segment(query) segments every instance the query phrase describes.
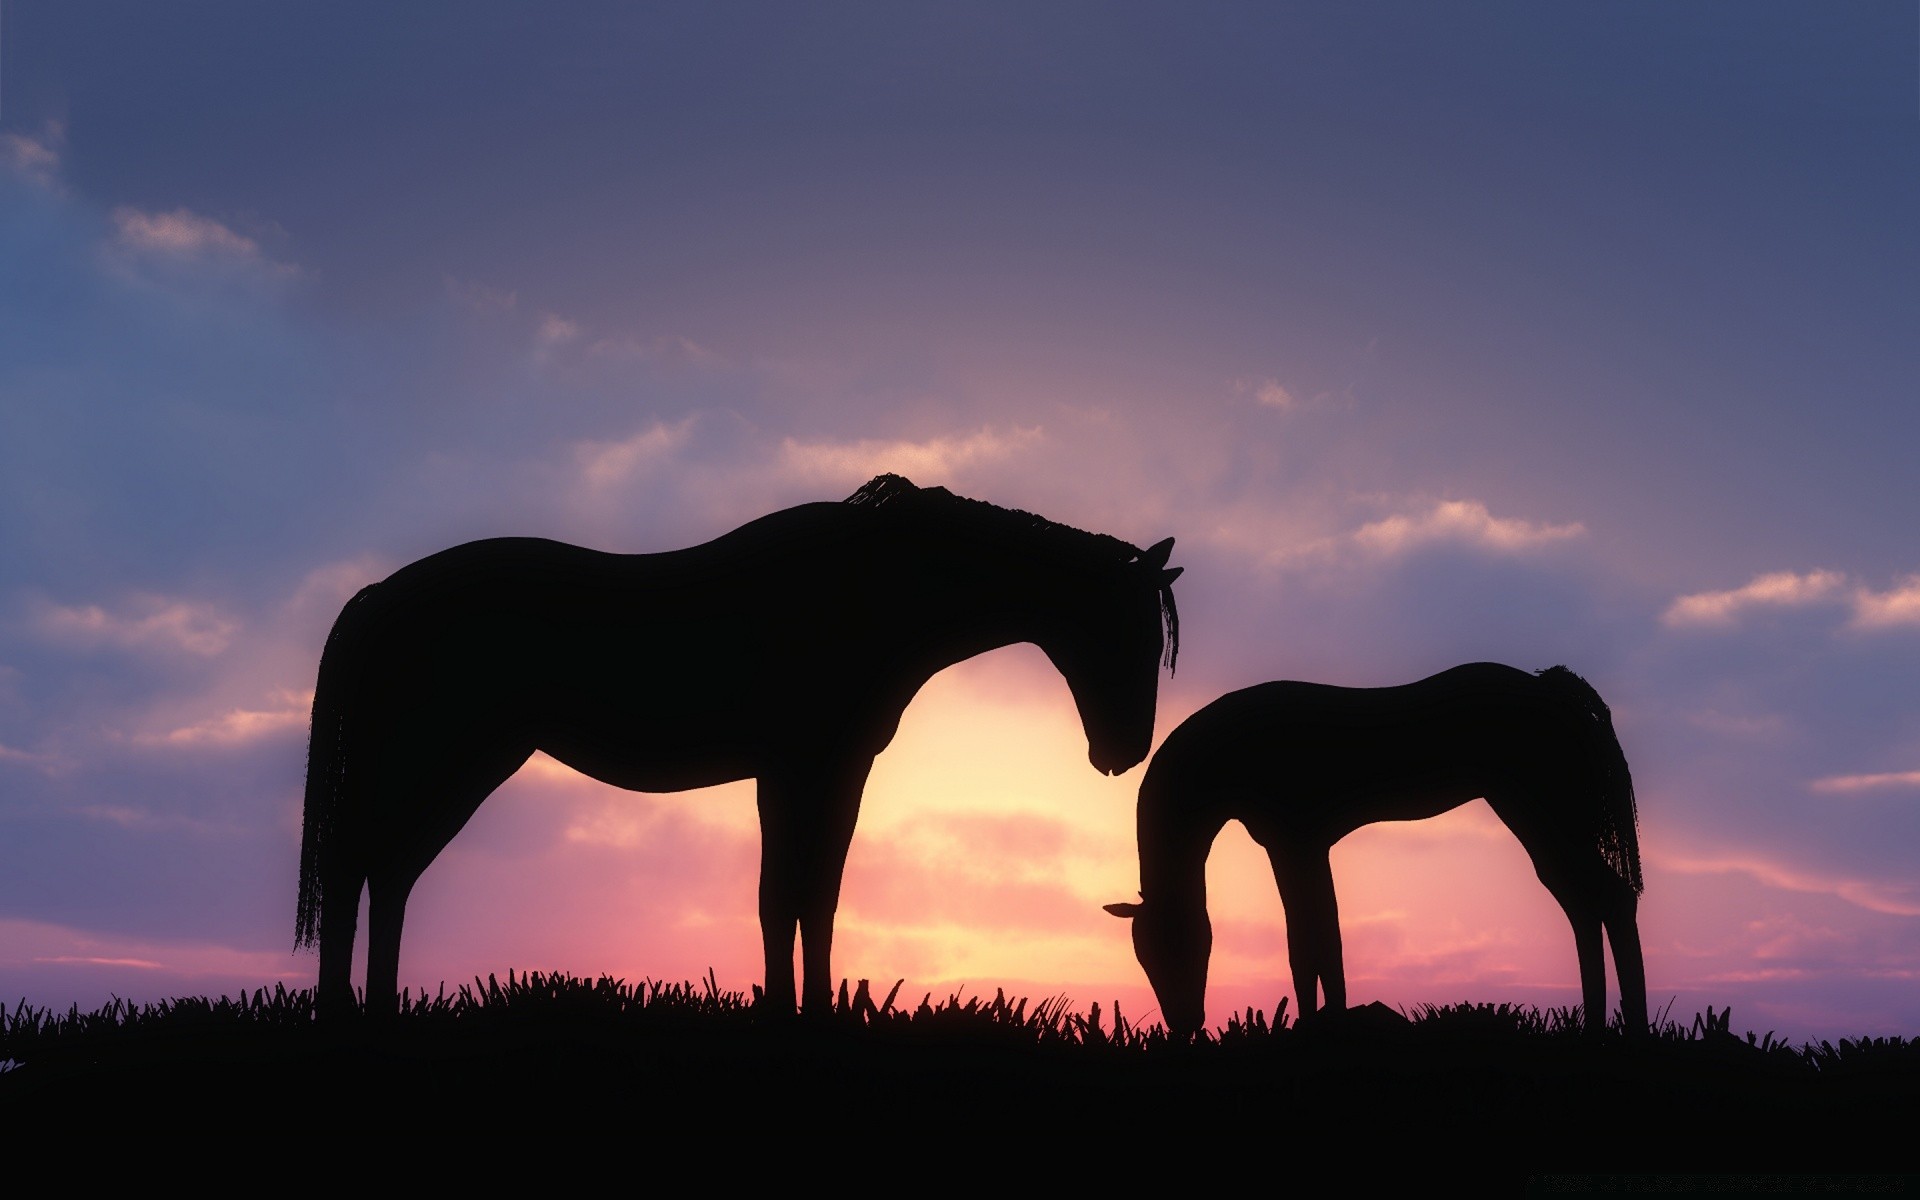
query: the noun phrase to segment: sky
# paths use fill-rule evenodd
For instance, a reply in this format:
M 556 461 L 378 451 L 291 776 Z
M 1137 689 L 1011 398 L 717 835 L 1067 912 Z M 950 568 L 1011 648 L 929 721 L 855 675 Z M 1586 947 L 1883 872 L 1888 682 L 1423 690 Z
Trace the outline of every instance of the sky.
M 12 0 L 0 5 L 0 1000 L 62 1007 L 313 982 L 315 957 L 291 951 L 308 710 L 326 630 L 355 590 L 432 551 L 480 537 L 533 534 L 626 553 L 691 546 L 786 505 L 842 498 L 883 470 L 1143 545 L 1173 536 L 1184 647 L 1161 691 L 1156 740 L 1219 694 L 1273 678 L 1388 686 L 1472 660 L 1574 668 L 1608 699 L 1639 790 L 1650 1002 L 1684 1023 L 1709 1005 L 1794 1039 L 1920 1033 L 1920 555 L 1911 467 L 1920 419 L 1920 14 L 1904 3 L 964 5 L 152 3 Z M 1066 685 L 1030 645 L 999 650 L 934 677 L 875 766 L 847 870 L 834 971 L 919 993 L 1057 996 L 1155 1015 L 1124 926 L 1100 911 L 1138 888 L 1132 813 L 1141 774 L 1096 775 Z M 671 795 L 623 793 L 538 756 L 485 804 L 413 893 L 401 977 L 430 987 L 512 969 L 758 983 L 753 785 Z M 1571 933 L 1511 836 L 1478 801 L 1440 819 L 1359 830 L 1333 851 L 1354 1002 L 1578 1001 Z M 1263 856 L 1236 824 L 1213 851 L 1211 1020 L 1288 995 L 1283 913 Z

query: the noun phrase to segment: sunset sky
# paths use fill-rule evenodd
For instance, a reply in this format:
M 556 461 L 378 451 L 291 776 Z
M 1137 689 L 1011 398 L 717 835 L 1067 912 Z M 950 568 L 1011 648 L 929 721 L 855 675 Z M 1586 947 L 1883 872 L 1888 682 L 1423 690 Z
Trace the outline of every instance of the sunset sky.
M 1157 739 L 1218 694 L 1272 678 L 1393 685 L 1469 660 L 1574 668 L 1608 699 L 1639 788 L 1650 1002 L 1680 1019 L 1731 1003 L 1734 1025 L 1801 1038 L 1920 1033 L 1920 726 L 1920 14 L 1909 0 L 1831 4 L 382 4 L 8 0 L 0 6 L 0 1002 L 66 1006 L 313 982 L 316 958 L 291 952 L 308 708 L 325 632 L 349 595 L 411 560 L 474 537 L 534 534 L 627 553 L 684 547 L 792 503 L 840 499 L 882 470 L 1145 545 L 1173 535 L 1184 648 L 1162 689 Z M 1008 991 L 1154 1011 L 1124 927 L 1099 909 L 1137 890 L 1132 808 L 1142 772 L 1097 776 L 1065 685 L 1035 648 L 1014 647 L 936 676 L 875 768 L 848 868 L 834 968 L 911 994 Z M 752 783 L 672 796 L 624 793 L 539 757 L 488 802 L 413 894 L 401 977 L 418 986 L 525 968 L 752 985 L 760 980 Z M 1362 830 L 1334 850 L 1352 1000 L 1577 1002 L 1571 932 L 1514 841 L 1480 801 L 1440 820 Z M 1209 868 L 1216 941 L 1208 1018 L 1289 994 L 1282 910 L 1262 855 L 1231 825 Z

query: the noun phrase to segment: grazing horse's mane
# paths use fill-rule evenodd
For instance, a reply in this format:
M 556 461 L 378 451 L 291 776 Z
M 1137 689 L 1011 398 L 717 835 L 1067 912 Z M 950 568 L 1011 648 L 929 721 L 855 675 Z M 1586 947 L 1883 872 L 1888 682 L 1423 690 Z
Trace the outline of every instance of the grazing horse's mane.
M 848 505 L 928 514 L 932 518 L 957 518 L 1005 530 L 1009 535 L 1031 537 L 1097 564 L 1124 565 L 1142 556 L 1140 548 L 1112 536 L 1090 532 L 1049 520 L 1036 514 L 956 495 L 943 487 L 920 487 L 899 474 L 885 473 L 871 478 L 843 502 Z M 1164 664 L 1172 671 L 1178 657 L 1179 621 L 1170 581 L 1158 587 L 1165 643 Z
M 1629 768 L 1613 730 L 1610 708 L 1586 680 L 1562 664 L 1537 671 L 1536 676 L 1585 719 L 1580 722 L 1593 776 L 1599 782 L 1602 794 L 1591 812 L 1597 846 L 1609 867 L 1639 895 L 1645 890 L 1639 858 L 1637 804 Z

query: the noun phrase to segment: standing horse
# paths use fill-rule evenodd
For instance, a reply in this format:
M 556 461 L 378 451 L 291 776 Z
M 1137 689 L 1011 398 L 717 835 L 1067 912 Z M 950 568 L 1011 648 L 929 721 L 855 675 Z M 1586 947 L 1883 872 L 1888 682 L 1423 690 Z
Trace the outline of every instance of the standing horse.
M 1200 1031 L 1211 931 L 1205 900 L 1205 861 L 1224 823 L 1237 818 L 1269 855 L 1286 913 L 1289 955 L 1297 1004 L 1303 1017 L 1315 1012 L 1317 983 L 1330 1010 L 1346 1007 L 1342 946 L 1328 851 L 1343 836 L 1368 823 L 1429 818 L 1482 796 L 1525 847 L 1539 877 L 1566 913 L 1574 931 L 1587 1028 L 1605 1028 L 1603 929 L 1612 947 L 1627 1032 L 1647 1029 L 1644 967 L 1635 914 L 1642 887 L 1633 786 L 1607 707 L 1591 686 L 1562 665 L 1533 674 L 1493 663 L 1466 664 L 1406 686 L 1360 689 L 1277 681 L 1228 694 L 1183 721 L 1155 754 L 1140 788 L 1137 816 L 1142 900 L 1104 906 L 1112 915 L 1133 918 L 1133 943 L 1171 1029 L 1186 1036 Z
M 1148 550 L 883 474 L 841 503 L 813 503 L 774 513 L 703 545 L 666 553 L 616 556 L 535 538 L 475 541 L 428 557 L 363 590 L 346 605 L 325 644 L 313 706 L 295 946 L 319 943 L 319 1001 L 331 1010 L 352 1006 L 351 959 L 362 887 L 369 893 L 368 1011 L 389 1011 L 395 1002 L 403 910 L 414 883 L 488 796 L 538 749 L 594 778 L 632 790 L 676 791 L 754 777 L 763 845 L 759 892 L 769 1005 L 793 1011 L 795 928 L 801 937 L 805 1007 L 830 1004 L 830 942 L 844 866 L 868 772 L 915 694 L 936 671 L 999 646 L 1032 641 L 1065 676 L 1087 734 L 1092 765 L 1115 775 L 1144 760 L 1151 743 L 1159 669 L 1178 655 L 1169 538 Z

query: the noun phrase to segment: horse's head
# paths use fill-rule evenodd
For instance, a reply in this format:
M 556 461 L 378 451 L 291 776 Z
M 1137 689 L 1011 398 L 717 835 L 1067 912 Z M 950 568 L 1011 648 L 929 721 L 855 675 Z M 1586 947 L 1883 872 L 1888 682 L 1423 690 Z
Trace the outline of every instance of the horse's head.
M 1145 970 L 1171 1033 L 1184 1038 L 1200 1033 L 1204 1025 L 1204 996 L 1211 945 L 1211 924 L 1203 905 L 1151 903 L 1143 895 L 1142 902 L 1108 904 L 1103 907 L 1111 915 L 1132 919 L 1132 936 L 1137 959 Z
M 1095 583 L 1076 596 L 1040 644 L 1067 682 L 1088 737 L 1090 762 L 1104 774 L 1118 774 L 1141 762 L 1150 750 L 1155 715 L 1159 669 L 1163 661 L 1170 669 L 1177 653 L 1178 627 L 1171 586 L 1183 569 L 1166 567 L 1174 539 L 1168 538 L 1128 561 L 1098 572 Z

